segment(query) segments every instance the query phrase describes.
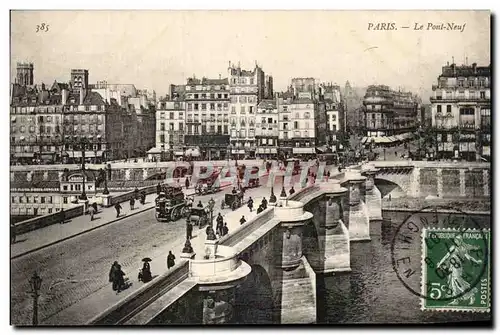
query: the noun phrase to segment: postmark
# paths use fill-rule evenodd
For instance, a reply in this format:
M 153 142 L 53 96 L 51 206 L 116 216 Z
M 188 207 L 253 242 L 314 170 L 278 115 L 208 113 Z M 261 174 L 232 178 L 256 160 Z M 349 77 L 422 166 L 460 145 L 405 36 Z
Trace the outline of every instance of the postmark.
M 402 285 L 421 299 L 421 309 L 425 310 L 446 311 L 458 311 L 489 312 L 491 303 L 490 294 L 490 268 L 489 264 L 490 232 L 485 222 L 479 223 L 473 217 L 458 209 L 446 206 L 429 206 L 411 214 L 397 226 L 391 244 L 391 256 L 393 268 Z M 471 238 L 475 243 L 470 242 Z
M 461 230 L 452 228 L 425 228 L 422 232 L 422 295 L 429 295 L 421 300 L 421 310 L 456 311 L 489 312 L 491 306 L 490 265 L 488 256 L 490 248 L 490 229 L 465 229 Z

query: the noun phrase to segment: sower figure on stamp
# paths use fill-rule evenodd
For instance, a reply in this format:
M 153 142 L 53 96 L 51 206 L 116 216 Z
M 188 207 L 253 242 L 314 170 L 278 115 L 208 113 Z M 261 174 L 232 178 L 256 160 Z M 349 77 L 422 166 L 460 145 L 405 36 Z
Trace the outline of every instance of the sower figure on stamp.
M 481 264 L 482 260 L 472 257 L 469 252 L 475 250 L 479 250 L 481 247 L 468 244 L 464 242 L 461 235 L 455 237 L 456 245 L 452 246 L 446 255 L 438 262 L 437 267 L 442 269 L 446 272 L 448 276 L 447 280 L 448 286 L 452 292 L 452 297 L 458 297 L 448 304 L 453 305 L 458 305 L 460 301 L 469 300 L 469 304 L 472 305 L 475 299 L 475 295 L 478 289 L 477 286 L 471 289 L 471 285 L 463 278 L 463 267 L 466 261 L 467 260 L 476 264 Z M 468 292 L 463 296 L 458 296 L 464 292 Z M 455 262 L 451 262 L 454 258 Z

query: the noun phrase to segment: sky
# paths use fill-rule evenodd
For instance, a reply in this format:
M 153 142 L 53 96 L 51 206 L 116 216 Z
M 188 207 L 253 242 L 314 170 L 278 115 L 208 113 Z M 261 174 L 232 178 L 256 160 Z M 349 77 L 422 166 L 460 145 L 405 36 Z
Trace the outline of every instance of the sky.
M 373 84 L 383 84 L 412 91 L 420 95 L 426 103 L 442 67 L 453 58 L 458 65 L 475 62 L 479 65 L 490 65 L 490 12 L 486 11 L 160 11 L 11 11 L 11 80 L 15 77 L 16 62 L 34 62 L 35 82 L 50 84 L 55 80 L 68 82 L 71 68 L 88 68 L 90 84 L 104 79 L 109 83 L 133 84 L 138 88 L 154 89 L 160 96 L 168 93 L 169 84 L 184 84 L 187 77 L 227 77 L 228 62 L 241 64 L 242 68 L 253 69 L 256 62 L 269 74 L 273 76 L 275 90 L 284 90 L 293 77 L 312 77 L 344 86 L 347 80 L 353 85 L 362 87 Z M 450 24 L 465 25 L 462 31 L 427 30 L 428 25 Z M 397 30 L 373 30 L 377 23 L 393 23 Z M 48 31 L 36 32 L 37 25 L 48 24 Z M 415 25 L 423 25 L 423 30 L 414 30 Z

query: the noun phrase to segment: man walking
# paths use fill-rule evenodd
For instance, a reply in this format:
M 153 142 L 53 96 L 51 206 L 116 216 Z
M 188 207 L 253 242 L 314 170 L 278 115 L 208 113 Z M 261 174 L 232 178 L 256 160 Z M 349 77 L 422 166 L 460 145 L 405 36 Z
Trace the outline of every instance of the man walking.
M 185 181 L 185 185 L 186 189 L 188 189 L 190 184 L 189 181 L 188 177 L 186 177 Z
M 243 214 L 240 220 L 240 224 L 243 225 L 246 221 L 245 217 L 244 216 Z
M 120 204 L 118 202 L 116 205 L 115 203 L 115 207 L 114 205 L 117 214 L 116 217 L 117 219 L 120 215 L 120 212 L 122 208 Z
M 253 200 L 250 196 L 248 202 L 248 207 L 250 211 L 251 213 L 253 209 Z
M 89 206 L 88 210 L 90 217 L 90 221 L 93 221 L 95 212 L 95 208 L 93 206 Z
M 134 197 L 131 197 L 130 202 L 130 209 L 133 210 L 134 210 L 135 201 Z
M 172 253 L 172 251 L 169 251 L 169 253 L 167 257 L 167 268 L 169 269 L 175 266 L 175 257 Z
M 193 225 L 190 220 L 187 220 L 186 233 L 187 231 L 187 239 L 191 240 L 192 238 Z
M 228 234 L 228 231 L 227 222 L 225 222 L 223 227 L 222 230 L 222 236 L 224 236 Z

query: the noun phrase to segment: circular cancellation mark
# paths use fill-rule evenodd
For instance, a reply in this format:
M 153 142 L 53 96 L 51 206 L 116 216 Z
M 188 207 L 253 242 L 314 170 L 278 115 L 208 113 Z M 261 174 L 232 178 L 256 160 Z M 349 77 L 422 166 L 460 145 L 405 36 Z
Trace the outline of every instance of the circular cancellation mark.
M 446 206 L 431 206 L 420 209 L 408 216 L 396 229 L 391 245 L 391 257 L 393 269 L 401 283 L 413 294 L 423 299 L 433 301 L 450 301 L 454 304 L 461 299 L 467 298 L 475 292 L 480 281 L 485 275 L 489 276 L 489 257 L 490 239 L 489 230 L 483 230 L 477 222 L 469 215 L 458 209 Z M 419 273 L 421 274 L 420 280 L 415 280 Z

